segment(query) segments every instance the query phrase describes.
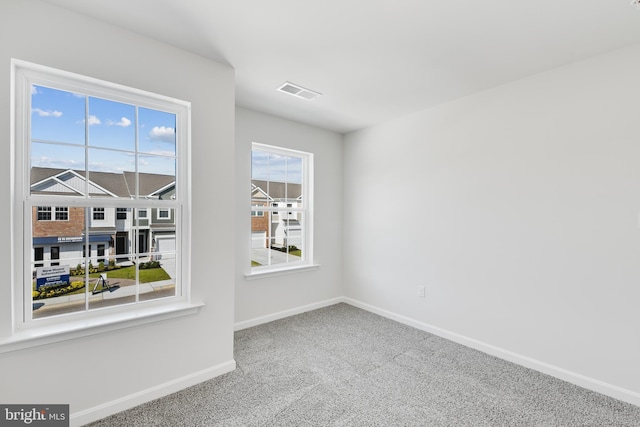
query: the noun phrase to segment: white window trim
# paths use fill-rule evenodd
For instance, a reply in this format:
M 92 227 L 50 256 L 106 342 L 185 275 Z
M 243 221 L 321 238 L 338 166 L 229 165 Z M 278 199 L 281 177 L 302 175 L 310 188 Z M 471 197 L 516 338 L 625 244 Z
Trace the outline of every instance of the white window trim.
M 138 308 L 135 313 L 112 312 L 94 318 L 80 319 L 59 324 L 52 324 L 37 328 L 18 330 L 9 337 L 0 338 L 0 354 L 9 352 L 92 335 L 146 324 L 150 323 L 189 315 L 197 313 L 204 304 L 200 302 L 183 302 L 169 305 L 165 304 L 163 306 L 151 305 Z
M 279 264 L 268 266 L 260 266 L 252 267 L 249 265 L 249 269 L 245 274 L 245 279 L 250 280 L 318 269 L 319 265 L 314 263 L 313 247 L 314 247 L 313 237 L 314 223 L 314 196 L 313 191 L 314 187 L 313 176 L 314 158 L 313 153 L 253 142 L 252 145 L 252 150 L 262 150 L 286 156 L 295 156 L 303 158 L 303 173 L 302 194 L 305 199 L 304 204 L 304 208 L 281 207 L 265 206 L 261 209 L 265 212 L 275 212 L 285 210 L 299 212 L 303 212 L 304 216 L 302 237 L 303 239 L 303 250 L 304 258 L 300 261 L 283 264 Z
M 164 221 L 169 220 L 169 221 L 173 220 L 172 210 L 169 208 L 158 208 L 156 211 L 156 220 L 160 221 Z M 167 217 L 161 217 L 160 214 L 161 211 L 166 211 L 167 213 Z
M 191 179 L 190 124 L 191 108 L 190 103 L 128 87 L 19 60 L 11 59 L 11 104 L 10 115 L 11 161 L 10 170 L 12 194 L 11 207 L 11 238 L 12 258 L 11 281 L 12 285 L 11 322 L 8 335 L 0 337 L 0 353 L 142 324 L 174 317 L 196 313 L 203 304 L 191 301 L 190 282 L 191 201 L 190 197 Z M 176 113 L 176 129 L 180 142 L 176 155 L 180 160 L 176 166 L 177 193 L 181 200 L 171 202 L 177 217 L 176 227 L 180 227 L 180 238 L 177 242 L 179 256 L 176 279 L 177 295 L 173 297 L 57 316 L 28 321 L 24 321 L 26 311 L 31 309 L 31 298 L 27 298 L 26 280 L 30 280 L 31 243 L 25 240 L 26 227 L 31 227 L 32 212 L 24 209 L 24 198 L 31 198 L 28 161 L 30 144 L 23 144 L 29 139 L 31 84 L 52 85 L 59 89 L 125 102 Z M 130 208 L 143 207 L 148 209 L 164 204 L 144 199 L 141 195 L 140 200 L 101 201 L 101 207 L 112 208 L 125 205 Z M 91 207 L 94 203 L 80 198 L 71 203 L 63 202 L 70 207 Z M 54 196 L 38 197 L 38 205 L 49 206 Z M 10 320 L 3 316 L 2 321 Z
M 91 220 L 96 222 L 99 221 L 103 222 L 106 221 L 107 216 L 106 215 L 106 209 L 103 207 L 93 207 L 91 210 Z M 102 214 L 103 219 L 102 217 L 101 219 L 97 218 L 96 219 L 96 214 Z M 103 209 L 100 211 L 96 211 L 96 209 Z

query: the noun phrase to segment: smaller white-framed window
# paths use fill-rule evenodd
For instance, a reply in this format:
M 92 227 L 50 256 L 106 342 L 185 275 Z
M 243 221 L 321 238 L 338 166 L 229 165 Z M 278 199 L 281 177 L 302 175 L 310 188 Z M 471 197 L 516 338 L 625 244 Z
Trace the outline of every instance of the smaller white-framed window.
M 69 219 L 69 211 L 68 207 L 56 207 L 55 210 L 55 220 L 58 221 L 68 221 Z
M 254 142 L 252 148 L 251 248 L 251 271 L 247 277 L 278 273 L 313 267 L 313 172 L 313 154 Z
M 138 209 L 138 218 L 141 219 L 146 219 L 147 217 L 147 209 L 141 208 L 142 209 Z
M 105 220 L 105 208 L 103 207 L 94 207 L 96 208 L 92 208 L 93 213 L 92 214 L 93 220 L 100 221 Z
M 69 208 L 56 206 L 55 207 L 49 206 L 37 206 L 37 215 L 36 217 L 37 221 L 69 221 Z
M 40 221 L 51 221 L 52 219 L 52 210 L 50 206 L 38 206 L 37 209 L 37 220 Z
M 126 208 L 116 208 L 116 219 L 119 220 L 125 220 L 127 219 L 127 215 L 128 209 Z
M 157 213 L 158 219 L 170 219 L 170 210 L 168 209 L 158 209 L 158 215 Z

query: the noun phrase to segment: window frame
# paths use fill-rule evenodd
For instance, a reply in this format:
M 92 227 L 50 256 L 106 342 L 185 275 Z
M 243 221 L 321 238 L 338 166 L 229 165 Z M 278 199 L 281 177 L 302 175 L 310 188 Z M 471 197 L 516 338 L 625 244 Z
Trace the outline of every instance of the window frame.
M 116 216 L 116 220 L 127 220 L 128 212 L 128 208 L 116 207 L 115 214 Z
M 246 279 L 253 279 L 316 269 L 318 265 L 314 263 L 314 246 L 313 242 L 314 218 L 314 197 L 313 190 L 314 186 L 313 179 L 314 157 L 313 153 L 277 146 L 252 142 L 251 151 L 256 150 L 267 152 L 279 155 L 300 158 L 302 162 L 302 179 L 301 188 L 304 202 L 302 207 L 295 207 L 280 206 L 284 203 L 273 202 L 260 207 L 263 214 L 283 217 L 282 212 L 301 213 L 303 218 L 302 225 L 302 252 L 303 256 L 300 261 L 296 261 L 271 265 L 249 266 L 249 271 L 244 274 Z M 255 210 L 255 206 L 250 199 L 250 211 Z M 252 236 L 251 225 L 249 225 L 249 242 Z
M 106 218 L 105 212 L 105 208 L 103 207 L 92 207 L 91 211 L 92 215 L 92 221 L 104 221 Z
M 56 206 L 55 209 L 55 221 L 69 221 L 69 208 L 67 207 Z
M 172 220 L 171 210 L 168 208 L 158 208 L 156 212 L 156 219 L 160 221 Z M 166 213 L 166 217 L 162 215 Z
M 189 102 L 17 59 L 11 59 L 11 186 L 14 194 L 11 200 L 12 254 L 11 284 L 13 285 L 10 336 L 0 338 L 0 353 L 101 332 L 196 313 L 203 304 L 191 302 L 190 282 L 191 192 L 191 106 Z M 88 215 L 92 207 L 114 208 L 125 205 L 128 209 L 170 207 L 176 213 L 176 296 L 169 297 L 82 311 L 37 319 L 32 318 L 31 278 L 32 274 L 32 208 L 38 206 L 64 206 L 85 208 Z M 107 200 L 87 197 L 65 198 L 54 195 L 34 195 L 30 193 L 31 143 L 31 85 L 38 85 L 118 102 L 127 103 L 175 114 L 176 120 L 176 186 L 177 198 L 169 201 L 148 200 L 141 195 L 136 199 L 123 199 Z
M 52 221 L 54 217 L 53 218 L 52 211 L 52 207 L 50 206 L 37 206 L 36 210 L 37 212 L 37 221 Z

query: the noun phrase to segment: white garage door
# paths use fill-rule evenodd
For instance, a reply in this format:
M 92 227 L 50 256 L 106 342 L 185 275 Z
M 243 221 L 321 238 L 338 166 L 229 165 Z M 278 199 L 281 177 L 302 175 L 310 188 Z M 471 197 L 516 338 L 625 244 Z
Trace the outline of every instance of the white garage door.
M 265 248 L 266 246 L 266 231 L 262 231 L 260 232 L 252 232 L 252 249 L 255 248 Z
M 156 236 L 156 252 L 175 252 L 176 248 L 176 243 L 175 236 Z

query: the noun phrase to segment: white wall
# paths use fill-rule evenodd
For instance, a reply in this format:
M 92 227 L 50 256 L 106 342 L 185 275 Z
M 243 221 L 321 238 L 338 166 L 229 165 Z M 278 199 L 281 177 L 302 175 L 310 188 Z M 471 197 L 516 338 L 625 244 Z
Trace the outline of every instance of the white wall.
M 10 58 L 17 58 L 187 100 L 192 102 L 193 163 L 192 168 L 193 186 L 192 297 L 207 304 L 195 315 L 4 354 L 0 354 L 0 403 L 71 403 L 71 413 L 85 412 L 85 420 L 127 403 L 127 396 L 157 387 L 182 381 L 233 363 L 233 344 L 234 252 L 230 249 L 234 238 L 234 212 L 220 208 L 220 201 L 232 204 L 236 194 L 234 185 L 215 185 L 215 197 L 211 197 L 211 183 L 228 183 L 234 176 L 234 146 L 234 75 L 232 69 L 131 33 L 37 1 L 3 0 L 0 5 L 0 126 L 4 143 L 0 145 L 1 173 L 0 198 L 7 204 L 11 197 L 9 120 L 10 116 Z M 8 208 L 0 211 L 0 237 L 5 244 L 0 247 L 0 268 L 6 278 L 0 288 L 0 336 L 7 336 L 10 323 L 10 221 Z
M 341 277 L 342 271 L 342 136 L 336 133 L 238 107 L 236 111 L 236 192 L 237 196 L 236 247 L 236 293 L 235 322 L 247 326 L 264 321 L 265 316 L 271 319 L 296 311 L 301 307 L 314 306 L 342 295 Z M 314 153 L 314 204 L 315 208 L 314 259 L 320 266 L 317 270 L 251 280 L 247 280 L 244 274 L 250 271 L 250 223 L 251 142 L 260 143 Z
M 347 135 L 345 139 L 344 212 L 345 296 L 442 331 L 518 355 L 513 359 L 539 367 L 547 365 L 553 373 L 584 380 L 591 386 L 640 404 L 640 340 L 637 335 L 640 324 L 640 120 L 640 45 L 574 64 Z M 418 298 L 418 285 L 426 286 L 426 299 Z

